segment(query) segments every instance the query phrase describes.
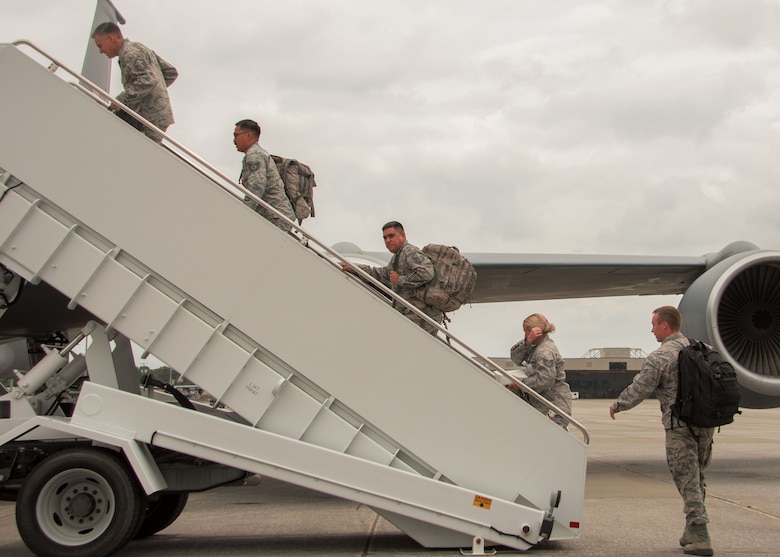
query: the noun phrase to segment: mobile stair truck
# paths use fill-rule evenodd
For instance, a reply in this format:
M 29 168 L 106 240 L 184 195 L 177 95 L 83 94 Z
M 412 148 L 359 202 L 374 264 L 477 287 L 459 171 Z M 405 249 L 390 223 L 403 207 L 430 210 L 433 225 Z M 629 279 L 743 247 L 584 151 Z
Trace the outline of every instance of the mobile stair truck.
M 98 557 L 111 554 L 136 537 L 153 534 L 175 521 L 189 494 L 257 473 L 366 505 L 427 548 L 460 548 L 477 555 L 494 546 L 523 551 L 547 540 L 577 538 L 581 528 L 588 432 L 573 419 L 565 431 L 502 385 L 513 378 L 450 334 L 451 344 L 429 334 L 400 314 L 356 276 L 341 271 L 337 253 L 299 229 L 288 235 L 242 204 L 243 189 L 170 137 L 157 145 L 106 110 L 110 98 L 34 45 L 21 41 L 0 46 L 0 329 L 5 337 L 33 337 L 33 328 L 69 331 L 66 340 L 48 348 L 29 370 L 15 370 L 0 395 L 0 495 L 16 499 L 17 524 L 23 541 L 38 556 Z M 140 383 L 130 343 L 163 362 L 216 399 L 209 404 L 189 404 Z

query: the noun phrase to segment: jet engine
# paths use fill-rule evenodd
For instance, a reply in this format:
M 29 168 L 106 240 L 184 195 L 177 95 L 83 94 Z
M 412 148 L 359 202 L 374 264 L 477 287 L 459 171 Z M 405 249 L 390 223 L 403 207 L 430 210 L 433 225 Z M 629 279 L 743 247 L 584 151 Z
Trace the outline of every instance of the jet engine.
M 780 406 L 780 252 L 759 250 L 748 244 L 728 246 L 723 252 L 706 257 L 712 264 L 686 291 L 679 305 L 683 318 L 682 332 L 687 336 L 710 344 L 732 363 L 737 373 L 742 392 L 741 406 L 748 408 L 767 408 Z

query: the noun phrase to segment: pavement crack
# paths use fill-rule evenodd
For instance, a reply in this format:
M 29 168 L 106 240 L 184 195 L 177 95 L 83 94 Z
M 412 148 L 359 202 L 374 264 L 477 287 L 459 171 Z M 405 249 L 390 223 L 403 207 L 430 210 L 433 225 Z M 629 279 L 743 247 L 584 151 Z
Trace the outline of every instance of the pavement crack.
M 362 557 L 366 557 L 369 553 L 369 549 L 372 541 L 374 537 L 378 523 L 379 518 L 379 514 L 376 514 L 373 522 L 369 530 L 363 550 Z

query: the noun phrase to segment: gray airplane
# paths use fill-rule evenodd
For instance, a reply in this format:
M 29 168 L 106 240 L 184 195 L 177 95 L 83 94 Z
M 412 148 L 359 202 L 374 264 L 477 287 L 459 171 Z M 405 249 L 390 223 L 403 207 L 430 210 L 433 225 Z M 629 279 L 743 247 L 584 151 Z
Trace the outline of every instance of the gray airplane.
M 678 307 L 684 315 L 683 333 L 712 345 L 736 368 L 742 392 L 741 406 L 748 408 L 770 408 L 780 406 L 780 251 L 761 249 L 749 242 L 737 241 L 719 251 L 696 257 L 662 256 L 478 253 L 464 254 L 475 267 L 478 275 L 472 301 L 478 303 L 642 295 L 684 295 Z M 364 252 L 356 245 L 344 242 L 333 247 L 350 260 L 377 265 L 388 264 L 390 253 Z

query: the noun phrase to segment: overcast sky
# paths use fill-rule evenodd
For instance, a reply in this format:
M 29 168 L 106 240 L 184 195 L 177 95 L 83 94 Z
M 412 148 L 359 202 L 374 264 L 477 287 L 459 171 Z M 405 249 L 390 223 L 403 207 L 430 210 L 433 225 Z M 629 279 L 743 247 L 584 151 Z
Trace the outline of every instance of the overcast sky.
M 508 0 L 320 0 L 298 1 L 113 0 L 126 20 L 124 36 L 147 45 L 179 69 L 180 77 L 170 90 L 176 121 L 169 133 L 230 176 L 239 176 L 241 156 L 232 145 L 233 123 L 242 118 L 256 118 L 264 128 L 261 143 L 268 151 L 307 162 L 317 174 L 316 217 L 305 222 L 307 230 L 327 244 L 350 240 L 367 250 L 383 250 L 380 225 L 394 219 L 403 222 L 412 244 L 449 243 L 466 252 L 501 252 L 696 255 L 717 251 L 733 240 L 748 240 L 764 248 L 780 249 L 779 189 L 780 143 L 780 2 L 761 0 L 626 1 Z M 679 296 L 488 304 L 465 307 L 453 314 L 452 330 L 487 356 L 505 356 L 521 334 L 521 320 L 532 312 L 543 312 L 559 328 L 554 337 L 565 357 L 578 357 L 591 348 L 620 346 L 652 350 L 658 345 L 650 333 L 650 312 L 660 304 L 678 305 Z M 29 39 L 76 69 L 80 69 L 95 7 L 94 0 L 0 0 L 1 40 Z M 121 90 L 115 61 L 113 95 Z

